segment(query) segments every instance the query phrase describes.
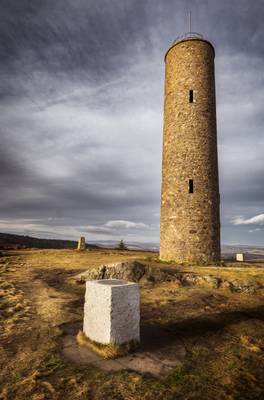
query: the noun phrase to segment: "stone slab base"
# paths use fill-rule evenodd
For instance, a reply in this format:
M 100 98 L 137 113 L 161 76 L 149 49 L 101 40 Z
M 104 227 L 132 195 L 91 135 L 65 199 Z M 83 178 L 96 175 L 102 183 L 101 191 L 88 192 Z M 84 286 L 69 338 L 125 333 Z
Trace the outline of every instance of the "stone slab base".
M 176 337 L 159 327 L 147 326 L 141 327 L 141 345 L 136 351 L 129 355 L 113 359 L 104 359 L 100 356 L 89 349 L 78 345 L 76 340 L 76 336 L 81 327 L 79 322 L 74 324 L 64 324 L 62 327 L 64 334 L 61 340 L 62 356 L 66 359 L 78 365 L 82 364 L 87 365 L 92 365 L 105 371 L 114 372 L 122 370 L 132 370 L 142 374 L 148 374 L 156 377 L 165 376 L 170 373 L 176 368 L 180 368 L 184 361 L 186 353 L 184 346 Z

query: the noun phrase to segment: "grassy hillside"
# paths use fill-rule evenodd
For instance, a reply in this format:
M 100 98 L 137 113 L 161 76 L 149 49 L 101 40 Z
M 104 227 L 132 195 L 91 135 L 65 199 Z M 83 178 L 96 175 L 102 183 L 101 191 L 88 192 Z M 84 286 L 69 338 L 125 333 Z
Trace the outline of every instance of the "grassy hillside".
M 43 239 L 27 236 L 17 235 L 4 233 L 0 233 L 0 249 L 28 248 L 49 249 L 75 249 L 77 246 L 77 242 L 68 240 L 48 239 Z M 97 248 L 97 246 L 88 244 L 86 248 Z

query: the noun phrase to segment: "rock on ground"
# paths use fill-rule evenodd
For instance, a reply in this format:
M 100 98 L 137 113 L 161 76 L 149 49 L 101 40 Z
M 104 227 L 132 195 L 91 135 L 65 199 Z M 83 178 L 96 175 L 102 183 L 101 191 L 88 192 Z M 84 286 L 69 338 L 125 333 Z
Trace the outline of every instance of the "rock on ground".
M 110 279 L 114 278 L 134 282 L 138 282 L 142 285 L 153 283 L 172 281 L 184 286 L 206 286 L 211 288 L 220 289 L 218 288 L 228 289 L 234 292 L 239 292 L 252 293 L 264 287 L 257 282 L 250 282 L 239 280 L 230 279 L 230 280 L 210 274 L 202 274 L 186 272 L 181 272 L 178 270 L 168 270 L 150 266 L 150 265 L 137 261 L 128 261 L 126 262 L 118 262 L 109 264 L 105 264 L 98 267 L 88 269 L 88 270 L 77 275 L 74 278 L 77 283 L 83 283 L 87 280 Z
M 138 282 L 145 273 L 145 265 L 141 263 L 136 261 L 130 262 L 120 262 L 103 265 L 98 267 L 92 268 L 84 272 L 77 275 L 76 280 L 80 282 L 85 282 L 86 280 L 90 280 L 109 279 L 113 278 L 126 280 L 127 281 Z

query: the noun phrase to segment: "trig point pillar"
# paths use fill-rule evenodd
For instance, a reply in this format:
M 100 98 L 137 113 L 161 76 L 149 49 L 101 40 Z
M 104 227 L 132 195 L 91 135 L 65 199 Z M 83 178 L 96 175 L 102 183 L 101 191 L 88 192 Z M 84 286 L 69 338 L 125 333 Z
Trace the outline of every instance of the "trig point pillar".
M 139 286 L 137 283 L 114 279 L 106 279 L 102 280 L 86 281 L 86 289 L 84 311 L 84 319 L 83 330 L 85 334 L 90 340 L 103 344 L 115 344 L 120 345 L 132 342 L 139 342 L 140 338 L 140 299 Z
M 82 251 L 86 250 L 86 248 L 85 237 L 81 236 L 78 242 L 77 250 Z
M 160 245 L 160 259 L 168 261 L 200 263 L 220 260 L 220 227 L 219 204 L 220 200 L 219 191 L 217 145 L 216 112 L 214 67 L 215 50 L 211 43 L 204 39 L 201 35 L 189 33 L 172 44 L 165 56 L 165 94 L 164 117 L 162 182 Z

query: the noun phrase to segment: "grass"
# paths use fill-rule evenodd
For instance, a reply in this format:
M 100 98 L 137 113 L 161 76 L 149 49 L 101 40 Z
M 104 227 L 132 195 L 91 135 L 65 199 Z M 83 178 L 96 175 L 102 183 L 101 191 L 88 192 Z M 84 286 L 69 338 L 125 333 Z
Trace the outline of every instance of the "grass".
M 135 341 L 131 341 L 120 345 L 114 343 L 106 344 L 102 344 L 91 340 L 85 335 L 83 331 L 79 331 L 76 338 L 78 345 L 86 347 L 92 350 L 103 358 L 106 359 L 114 359 L 118 357 L 124 356 L 133 351 L 139 346 L 139 343 Z
M 262 400 L 264 396 L 264 292 L 260 290 L 253 294 L 233 293 L 229 290 L 204 287 L 179 286 L 176 282 L 163 282 L 141 288 L 141 322 L 154 328 L 160 326 L 173 333 L 186 349 L 186 355 L 182 368 L 175 368 L 170 375 L 159 378 L 141 375 L 133 371 L 105 372 L 93 366 L 73 364 L 62 357 L 60 350 L 61 324 L 81 321 L 83 316 L 84 286 L 74 284 L 70 278 L 80 272 L 103 263 L 132 259 L 147 259 L 151 265 L 177 271 L 187 271 L 241 280 L 264 282 L 264 265 L 228 263 L 224 267 L 214 266 L 201 266 L 195 267 L 156 263 L 151 253 L 130 252 L 110 250 L 79 252 L 72 250 L 25 250 L 21 251 L 9 251 L 6 256 L 0 258 L 0 400 L 42 400 L 46 399 L 97 400 L 182 400 L 186 399 L 209 400 Z

